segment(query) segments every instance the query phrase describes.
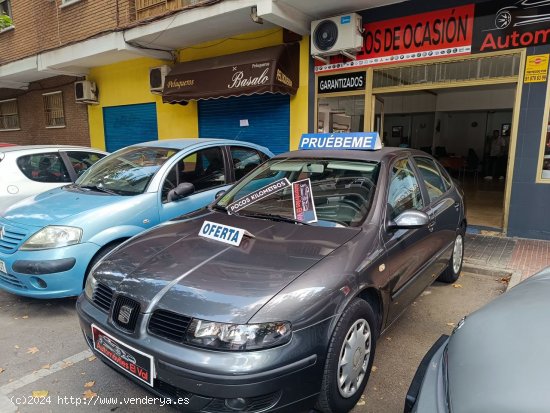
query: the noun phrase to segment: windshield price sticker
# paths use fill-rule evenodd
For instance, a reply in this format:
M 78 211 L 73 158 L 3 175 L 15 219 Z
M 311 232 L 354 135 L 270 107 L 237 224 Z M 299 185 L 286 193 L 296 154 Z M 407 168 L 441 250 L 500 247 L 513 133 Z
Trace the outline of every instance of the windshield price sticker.
M 382 148 L 382 146 L 378 132 L 351 132 L 349 133 L 333 133 L 311 134 L 303 134 L 300 141 L 299 148 L 301 150 L 373 150 L 378 150 Z
M 243 197 L 232 203 L 227 206 L 227 210 L 231 213 L 235 213 L 244 208 L 267 197 L 268 196 L 288 187 L 291 185 L 287 178 L 283 178 L 261 188 Z
M 298 181 L 292 183 L 292 192 L 293 200 L 294 218 L 302 222 L 312 223 L 317 222 L 317 217 L 312 192 L 311 182 L 309 178 L 304 180 Z
M 221 224 L 208 221 L 204 221 L 198 235 L 200 236 L 218 241 L 235 246 L 239 246 L 241 242 L 244 235 L 247 234 L 248 236 L 248 232 L 243 229 L 228 226 Z

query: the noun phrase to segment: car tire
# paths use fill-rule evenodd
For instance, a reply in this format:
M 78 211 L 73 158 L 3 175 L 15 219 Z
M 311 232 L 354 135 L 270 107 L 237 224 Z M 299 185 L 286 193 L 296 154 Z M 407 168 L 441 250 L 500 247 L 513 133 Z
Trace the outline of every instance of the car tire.
M 320 394 L 317 401 L 316 408 L 320 411 L 326 413 L 335 413 L 348 412 L 356 405 L 362 394 L 369 378 L 375 353 L 376 341 L 378 334 L 375 314 L 371 306 L 367 301 L 356 298 L 350 303 L 341 316 L 335 328 L 328 348 Z M 351 381 L 345 378 L 351 376 Z M 360 342 L 364 341 L 364 345 Z
M 457 233 L 453 247 L 453 252 L 448 264 L 447 268 L 443 271 L 437 279 L 438 281 L 446 283 L 454 283 L 458 278 L 462 269 L 464 252 L 464 232 L 460 231 L 462 232 Z
M 87 268 L 85 276 L 83 282 L 83 288 L 85 287 L 87 278 L 92 268 L 104 257 L 113 250 L 120 245 L 123 241 L 115 241 L 109 244 L 108 244 L 98 251 L 91 261 L 90 262 Z

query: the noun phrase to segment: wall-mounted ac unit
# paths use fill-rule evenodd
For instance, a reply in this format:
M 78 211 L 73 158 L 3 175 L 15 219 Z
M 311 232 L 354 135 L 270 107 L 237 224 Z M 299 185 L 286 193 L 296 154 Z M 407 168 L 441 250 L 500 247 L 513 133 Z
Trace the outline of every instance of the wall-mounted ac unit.
M 362 17 L 356 13 L 351 13 L 311 22 L 311 53 L 313 57 L 331 56 L 332 55 L 343 54 L 349 57 L 353 57 L 363 47 L 362 26 Z
M 75 91 L 75 99 L 77 103 L 98 103 L 98 90 L 95 82 L 86 80 L 82 81 L 76 81 L 74 85 Z
M 167 76 L 171 69 L 168 65 L 164 65 L 162 66 L 150 68 L 149 75 L 149 85 L 151 93 L 157 94 L 161 94 L 163 90 L 166 76 Z

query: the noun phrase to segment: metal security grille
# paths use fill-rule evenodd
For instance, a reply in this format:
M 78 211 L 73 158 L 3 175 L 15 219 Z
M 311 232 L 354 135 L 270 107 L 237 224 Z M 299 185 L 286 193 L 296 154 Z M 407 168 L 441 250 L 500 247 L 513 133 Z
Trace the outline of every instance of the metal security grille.
M 509 78 L 517 80 L 522 55 L 518 53 L 503 55 L 433 63 L 374 70 L 373 88 L 380 88 L 403 87 L 417 85 L 427 85 L 444 84 L 473 81 L 480 81 L 498 78 L 504 79 Z
M 56 127 L 65 126 L 65 121 L 63 105 L 63 96 L 61 91 L 55 92 L 43 94 L 44 109 L 45 113 L 46 121 L 46 127 Z
M 15 99 L 0 101 L 0 130 L 4 130 L 19 129 L 20 127 L 18 111 L 17 100 Z

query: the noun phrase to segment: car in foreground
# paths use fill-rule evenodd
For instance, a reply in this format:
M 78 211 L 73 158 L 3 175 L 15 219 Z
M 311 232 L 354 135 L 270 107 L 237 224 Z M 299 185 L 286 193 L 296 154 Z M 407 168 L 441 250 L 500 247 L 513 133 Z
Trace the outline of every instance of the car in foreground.
M 73 182 L 88 168 L 107 154 L 106 152 L 86 147 L 53 145 L 18 146 L 14 145 L 4 145 L 0 150 L 0 212 L 9 206 L 27 197 Z
M 473 412 L 547 412 L 550 405 L 550 394 L 547 390 L 548 378 L 550 332 L 547 327 L 550 322 L 550 266 L 519 284 L 475 312 L 462 319 L 449 337 L 441 337 L 425 356 L 409 388 L 404 409 L 405 413 L 414 412 L 454 413 Z
M 187 411 L 216 412 L 298 411 L 315 405 L 322 412 L 347 412 L 356 404 L 364 389 L 370 373 L 378 337 L 428 285 L 437 279 L 453 283 L 461 270 L 466 223 L 462 193 L 432 157 L 423 152 L 397 148 L 386 148 L 374 151 L 346 150 L 301 150 L 280 155 L 259 166 L 208 207 L 163 224 L 128 241 L 106 257 L 90 272 L 84 292 L 77 301 L 77 310 L 85 339 L 94 353 L 112 367 L 159 396 L 175 399 L 184 394 L 188 399 Z M 106 335 L 138 360 L 136 365 L 128 364 L 96 344 Z
M 88 169 L 74 184 L 54 189 L 26 199 L 10 207 L 0 214 L 0 288 L 14 294 L 39 298 L 59 298 L 81 294 L 88 272 L 104 255 L 129 238 L 162 222 L 204 206 L 214 200 L 215 195 L 248 171 L 272 155 L 266 148 L 245 142 L 213 139 L 175 139 L 141 143 L 124 148 L 106 157 Z

